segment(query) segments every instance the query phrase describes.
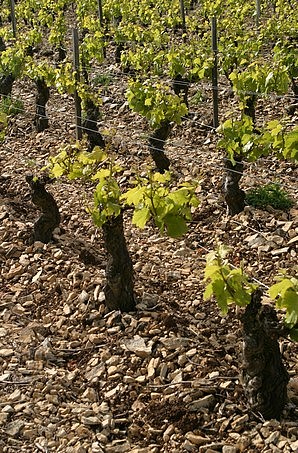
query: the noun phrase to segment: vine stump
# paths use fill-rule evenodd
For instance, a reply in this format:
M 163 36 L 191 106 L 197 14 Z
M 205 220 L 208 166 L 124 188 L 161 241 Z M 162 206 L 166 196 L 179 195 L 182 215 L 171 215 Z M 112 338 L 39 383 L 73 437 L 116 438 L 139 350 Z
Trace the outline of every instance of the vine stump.
M 58 207 L 56 202 L 54 198 L 45 188 L 45 182 L 39 180 L 35 180 L 32 175 L 26 176 L 26 180 L 29 185 L 31 189 L 31 195 L 32 201 L 35 205 L 42 213 L 38 220 L 34 223 L 34 230 L 32 235 L 31 242 L 38 241 L 45 243 L 49 243 L 52 239 L 52 234 L 55 228 L 59 227 L 60 221 L 60 215 Z
M 95 146 L 100 146 L 98 147 L 105 148 L 105 142 L 103 138 L 98 129 L 97 122 L 100 116 L 100 112 L 98 106 L 95 105 L 93 101 L 88 99 L 86 102 L 86 108 L 85 106 L 86 113 L 86 117 L 84 121 L 82 126 L 83 130 L 87 135 L 88 141 L 88 148 L 91 152 Z
M 232 216 L 242 212 L 245 206 L 245 192 L 239 188 L 239 182 L 242 176 L 243 170 L 243 164 L 240 157 L 240 160 L 235 159 L 235 165 L 228 159 L 224 159 L 225 172 L 224 179 L 222 184 L 224 196 L 228 209 L 228 214 Z
M 103 224 L 103 234 L 107 256 L 106 277 L 107 281 L 104 290 L 106 307 L 110 310 L 119 310 L 123 312 L 135 311 L 135 300 L 133 290 L 133 268 L 131 259 L 128 251 L 124 234 L 123 223 L 123 214 L 121 213 L 120 215 L 110 220 Z
M 170 165 L 170 161 L 164 152 L 164 148 L 165 142 L 169 135 L 171 130 L 171 126 L 169 121 L 164 121 L 159 128 L 155 130 L 149 138 L 149 149 L 151 156 L 155 163 L 158 172 L 163 173 L 169 169 Z
M 35 82 L 37 90 L 36 101 L 36 111 L 35 115 L 34 122 L 37 132 L 41 132 L 48 128 L 49 124 L 48 122 L 48 118 L 46 114 L 46 105 L 48 101 L 50 96 L 50 92 L 48 87 L 46 83 L 43 78 L 38 78 Z
M 278 341 L 278 339 L 284 331 L 279 323 L 276 312 L 271 306 L 261 304 L 262 291 L 258 289 L 253 292 L 250 303 L 246 308 L 245 312 L 242 318 L 244 343 L 243 346 L 243 382 L 245 391 L 250 404 L 253 410 L 261 413 L 265 419 L 280 419 L 282 412 L 287 400 L 287 385 L 289 380 L 289 376 L 283 363 Z

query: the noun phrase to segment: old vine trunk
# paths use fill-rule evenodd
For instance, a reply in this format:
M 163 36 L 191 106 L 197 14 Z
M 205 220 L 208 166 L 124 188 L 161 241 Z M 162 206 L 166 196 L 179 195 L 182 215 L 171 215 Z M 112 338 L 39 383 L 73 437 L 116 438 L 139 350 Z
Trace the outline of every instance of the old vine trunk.
M 133 268 L 131 259 L 128 251 L 124 234 L 123 223 L 123 214 L 121 213 L 120 215 L 104 223 L 102 227 L 107 255 L 106 277 L 107 281 L 104 290 L 106 306 L 110 310 L 120 310 L 124 312 L 134 311 L 135 307 L 135 300 L 133 290 Z
M 0 73 L 0 95 L 7 96 L 11 96 L 12 89 L 15 78 L 13 74 L 11 73 L 6 74 L 4 73 Z M 6 50 L 6 46 L 4 42 L 2 37 L 0 35 L 0 54 L 4 51 Z M 2 24 L 1 19 L 0 18 L 0 28 Z
M 59 227 L 60 221 L 60 215 L 58 207 L 56 202 L 54 198 L 45 188 L 45 182 L 40 181 L 34 179 L 32 175 L 27 175 L 26 180 L 31 188 L 32 192 L 31 193 L 32 201 L 42 213 L 38 220 L 34 223 L 34 230 L 32 235 L 31 242 L 38 241 L 45 243 L 51 242 L 52 238 L 52 234 L 55 228 Z
M 235 166 L 229 159 L 225 159 L 224 163 L 225 169 L 225 173 L 222 188 L 223 186 L 223 191 L 225 200 L 228 208 L 228 214 L 232 216 L 237 214 L 243 211 L 245 204 L 245 192 L 239 188 L 239 182 L 242 176 L 243 170 L 243 164 L 241 161 L 241 157 L 235 157 Z
M 278 341 L 278 337 L 284 332 L 279 323 L 276 312 L 270 305 L 261 305 L 261 299 L 262 293 L 260 289 L 256 289 L 252 295 L 250 304 L 248 305 L 242 318 L 244 342 L 243 347 L 243 383 L 248 400 L 254 411 L 260 412 L 265 419 L 280 419 L 282 412 L 287 400 L 287 385 L 289 380 L 289 376 L 283 364 Z
M 169 135 L 171 130 L 171 126 L 169 121 L 164 121 L 159 128 L 155 130 L 149 138 L 149 149 L 151 156 L 155 163 L 157 169 L 160 173 L 164 173 L 165 171 L 169 170 L 170 165 L 170 161 L 164 152 L 164 148 L 165 142 Z
M 244 110 L 244 114 L 250 117 L 251 117 L 253 123 L 255 126 L 256 120 L 256 106 L 257 96 L 252 94 L 247 98 L 246 103 Z
M 49 99 L 50 93 L 48 86 L 43 78 L 38 78 L 35 82 L 37 90 L 36 101 L 36 112 L 34 120 L 34 123 L 36 127 L 37 132 L 41 132 L 48 128 L 49 124 L 48 123 L 48 118 L 46 114 L 46 105 Z
M 184 78 L 179 74 L 175 78 L 172 82 L 172 86 L 174 91 L 177 96 L 181 96 L 181 98 L 187 107 L 188 109 L 189 105 L 188 102 L 188 97 L 189 87 L 190 83 L 188 79 Z
M 100 146 L 98 147 L 105 148 L 105 142 L 102 136 L 98 130 L 97 122 L 100 116 L 100 112 L 98 106 L 97 107 L 91 99 L 87 99 L 85 108 L 86 114 L 86 118 L 83 123 L 83 132 L 87 133 L 88 143 L 88 148 L 91 152 L 95 146 Z

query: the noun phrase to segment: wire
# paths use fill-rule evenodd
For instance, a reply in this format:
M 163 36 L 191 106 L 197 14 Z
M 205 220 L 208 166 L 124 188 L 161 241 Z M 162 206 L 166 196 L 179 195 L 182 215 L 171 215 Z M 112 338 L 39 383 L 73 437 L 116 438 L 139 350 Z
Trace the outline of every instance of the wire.
M 297 97 L 294 93 L 293 95 L 289 94 L 280 95 L 272 93 L 258 92 L 253 91 L 249 90 L 234 90 L 230 84 L 219 82 L 218 85 L 214 86 L 208 83 L 208 84 L 202 80 L 198 81 L 182 81 L 178 79 L 170 79 L 169 84 L 176 83 L 180 85 L 184 85 L 188 88 L 194 84 L 199 84 L 203 85 L 203 88 L 207 90 L 217 90 L 219 91 L 228 89 L 230 94 L 240 94 L 252 96 L 271 98 L 274 100 L 279 99 L 297 99 Z M 122 71 L 117 72 L 113 72 L 108 69 L 108 74 L 111 75 L 111 74 L 117 77 L 119 76 L 128 78 L 132 76 L 127 73 Z M 81 66 L 81 69 L 87 71 L 89 75 L 95 73 L 89 67 Z M 98 75 L 105 75 L 105 73 L 101 73 Z
M 264 178 L 254 176 L 253 178 L 245 173 L 232 169 L 228 169 L 224 166 L 216 165 L 212 163 L 211 167 L 222 171 L 224 170 L 231 173 L 238 174 L 242 177 L 242 176 L 246 176 L 254 180 L 263 181 L 268 181 Z M 146 138 L 147 140 L 152 139 L 162 143 L 166 144 L 170 147 L 181 149 L 180 143 L 170 142 L 166 140 L 159 139 L 149 135 Z M 89 132 L 93 134 L 100 133 L 100 132 L 93 129 L 88 128 L 83 125 L 79 126 L 71 122 L 64 121 L 64 124 L 67 124 L 72 127 L 79 127 L 82 131 Z M 130 143 L 140 146 L 145 146 L 157 151 L 161 152 L 162 150 L 147 143 L 146 146 L 143 142 L 134 141 Z M 25 114 L 26 115 L 35 116 L 37 114 L 23 108 L 14 107 L 15 109 Z M 201 123 L 195 122 L 206 128 L 210 128 L 210 130 L 215 130 L 214 127 Z M 283 187 L 287 188 L 293 192 L 297 189 L 293 187 L 288 185 L 283 185 Z M 41 115 L 37 115 L 40 118 L 49 119 L 49 117 L 45 115 Z M 255 163 L 244 162 L 240 162 L 246 165 L 252 165 Z M 89 120 L 90 122 L 97 123 L 97 121 Z M 75 117 L 82 120 L 82 117 Z M 186 121 L 190 118 L 185 117 Z M 40 107 L 45 107 L 40 105 L 36 105 Z M 4 96 L 8 98 L 11 96 Z
M 268 286 L 259 280 L 254 277 L 251 276 L 250 279 L 257 283 L 259 285 L 267 289 L 268 291 L 269 287 Z M 211 253 L 211 250 L 208 249 L 201 244 L 197 243 L 198 247 L 205 251 L 207 253 Z M 263 233 L 247 225 L 245 227 L 253 231 L 262 235 L 264 235 Z M 212 164 L 212 168 L 221 169 L 221 170 L 226 168 L 225 167 Z M 233 172 L 240 174 L 242 177 L 243 173 L 230 169 L 227 170 Z M 243 225 L 241 223 L 236 221 L 232 218 L 231 221 L 239 225 Z M 231 268 L 237 269 L 237 267 L 231 264 L 229 264 Z M 23 109 L 19 109 L 26 113 L 31 113 Z M 134 142 L 134 144 L 139 144 L 138 142 Z M 94 133 L 96 131 L 92 130 L 90 130 Z M 156 149 L 160 151 L 161 150 L 157 148 L 153 148 Z M 40 116 L 46 118 L 48 117 L 42 116 Z M 85 128 L 81 127 L 83 128 L 81 129 L 87 129 Z M 71 123 L 67 123 L 65 124 L 69 124 Z M 297 189 L 292 188 L 295 190 Z

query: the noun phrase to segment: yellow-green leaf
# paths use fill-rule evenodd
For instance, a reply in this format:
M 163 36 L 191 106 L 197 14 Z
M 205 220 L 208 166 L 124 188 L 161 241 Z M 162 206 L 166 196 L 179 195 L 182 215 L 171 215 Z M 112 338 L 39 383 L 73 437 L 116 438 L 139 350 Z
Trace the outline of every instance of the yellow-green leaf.
M 141 209 L 137 209 L 135 210 L 133 215 L 132 222 L 134 224 L 140 228 L 144 228 L 147 222 L 150 218 L 151 216 L 150 211 L 148 207 L 144 207 Z

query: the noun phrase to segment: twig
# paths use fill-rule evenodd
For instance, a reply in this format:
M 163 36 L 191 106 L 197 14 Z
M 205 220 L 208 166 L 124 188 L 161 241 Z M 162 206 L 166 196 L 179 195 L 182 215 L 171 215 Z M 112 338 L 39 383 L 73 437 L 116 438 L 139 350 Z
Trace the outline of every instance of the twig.
M 100 345 L 96 345 L 88 347 L 82 348 L 70 349 L 66 349 L 52 348 L 52 350 L 59 353 L 59 352 L 67 354 L 68 353 L 78 353 L 86 351 L 91 350 L 98 348 L 105 347 L 106 345 L 107 344 L 102 344 Z
M 7 381 L 0 381 L 0 384 L 4 384 L 5 385 L 7 384 L 12 385 L 10 384 L 15 385 L 28 385 L 32 384 L 32 381 L 9 381 L 5 380 Z
M 159 384 L 153 385 L 155 384 L 151 384 L 147 387 L 159 388 L 163 388 L 171 386 L 177 385 L 192 384 L 193 382 L 194 381 L 186 380 L 188 381 L 183 381 L 179 382 L 163 384 Z

